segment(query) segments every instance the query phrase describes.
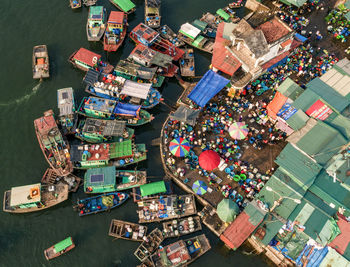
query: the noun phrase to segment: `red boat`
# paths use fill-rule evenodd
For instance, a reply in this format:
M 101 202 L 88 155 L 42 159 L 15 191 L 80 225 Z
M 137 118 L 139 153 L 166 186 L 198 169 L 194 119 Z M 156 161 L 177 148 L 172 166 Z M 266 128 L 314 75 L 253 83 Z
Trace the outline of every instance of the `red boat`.
M 171 56 L 174 61 L 178 61 L 184 54 L 184 51 L 177 47 L 167 40 L 161 37 L 158 32 L 142 23 L 138 24 L 130 33 L 130 38 L 138 44 L 142 44 L 152 49 L 164 54 Z
M 124 40 L 126 35 L 127 27 L 127 14 L 123 12 L 115 11 L 111 11 L 107 24 L 107 25 L 104 37 L 104 50 L 110 52 L 115 52 L 120 47 Z

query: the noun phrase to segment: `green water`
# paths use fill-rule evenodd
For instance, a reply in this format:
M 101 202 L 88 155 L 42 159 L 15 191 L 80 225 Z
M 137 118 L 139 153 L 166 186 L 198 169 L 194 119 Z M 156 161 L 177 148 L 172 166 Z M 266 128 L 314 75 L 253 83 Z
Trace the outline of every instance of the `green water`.
M 0 155 L 1 193 L 13 187 L 39 182 L 45 170 L 48 166 L 40 150 L 33 128 L 33 120 L 38 117 L 46 110 L 52 108 L 57 112 L 56 101 L 56 89 L 73 86 L 78 102 L 85 95 L 81 82 L 84 74 L 70 65 L 66 60 L 77 48 L 84 47 L 107 56 L 102 49 L 102 45 L 89 43 L 86 38 L 85 27 L 88 9 L 84 8 L 73 12 L 68 6 L 68 0 L 1 0 L 0 13 L 1 59 L 0 76 L 1 86 L 0 108 L 1 116 L 0 122 L 1 150 Z M 83 198 L 84 194 L 80 190 L 77 194 L 71 195 L 69 200 L 55 207 L 41 212 L 25 214 L 8 214 L 0 211 L 0 266 L 135 266 L 139 263 L 133 254 L 139 243 L 119 240 L 114 241 L 107 235 L 110 222 L 112 218 L 137 222 L 136 205 L 130 200 L 125 205 L 110 212 L 80 218 L 72 208 L 72 204 L 78 197 Z M 162 3 L 162 22 L 177 30 L 181 24 L 199 17 L 206 11 L 215 12 L 218 8 L 227 5 L 226 1 L 219 0 L 213 1 L 193 0 L 189 1 L 167 0 Z M 159 106 L 150 111 L 157 117 L 151 124 L 136 129 L 136 142 L 148 144 L 148 162 L 139 165 L 138 168 L 146 168 L 150 176 L 161 179 L 163 172 L 160 162 L 158 147 L 150 147 L 151 140 L 159 136 L 161 126 L 169 111 L 166 106 Z M 266 266 L 260 257 L 242 255 L 241 251 L 229 252 L 223 248 L 223 244 L 205 228 L 213 249 L 191 266 Z M 47 44 L 49 49 L 51 78 L 40 83 L 32 79 L 31 62 L 33 45 Z M 70 235 L 76 243 L 76 249 L 48 263 L 44 257 L 43 250 Z M 167 103 L 174 104 L 182 89 L 173 81 L 167 81 L 162 91 Z M 108 55 L 108 60 L 113 64 L 130 53 L 134 46 L 128 38 L 117 53 Z M 143 20 L 144 6 L 143 0 L 136 0 L 137 9 L 136 14 L 129 16 L 129 30 Z M 196 51 L 197 74 L 204 74 L 211 60 L 207 55 Z M 108 11 L 116 9 L 106 0 L 99 0 L 97 4 L 104 4 Z M 156 226 L 150 225 L 150 231 Z

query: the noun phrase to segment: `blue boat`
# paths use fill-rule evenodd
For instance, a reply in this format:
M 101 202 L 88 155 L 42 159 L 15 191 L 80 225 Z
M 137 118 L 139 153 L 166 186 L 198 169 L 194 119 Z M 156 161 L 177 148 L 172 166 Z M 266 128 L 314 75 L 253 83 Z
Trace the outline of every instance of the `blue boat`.
M 109 193 L 97 196 L 87 198 L 80 200 L 77 201 L 77 208 L 79 212 L 79 216 L 83 216 L 97 213 L 109 210 L 118 206 L 124 203 L 129 197 L 129 195 L 125 193 L 119 192 L 111 192 L 113 193 Z M 103 177 L 96 177 L 96 179 L 102 178 L 103 180 Z

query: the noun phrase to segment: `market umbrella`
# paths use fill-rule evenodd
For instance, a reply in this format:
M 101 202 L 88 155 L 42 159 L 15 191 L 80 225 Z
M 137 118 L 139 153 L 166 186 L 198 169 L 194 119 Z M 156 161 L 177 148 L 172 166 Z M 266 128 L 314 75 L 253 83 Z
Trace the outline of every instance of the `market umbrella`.
M 174 155 L 178 157 L 183 157 L 187 155 L 188 155 L 190 149 L 190 145 L 188 141 L 186 139 L 179 137 L 172 140 L 169 145 L 170 152 Z
M 198 195 L 204 195 L 207 191 L 208 185 L 207 187 L 206 183 L 200 180 L 198 180 L 194 182 L 192 186 L 192 190 Z
M 230 136 L 234 139 L 241 140 L 245 138 L 248 134 L 249 131 L 246 124 L 243 122 L 235 122 L 230 126 L 229 131 Z
M 199 157 L 199 166 L 205 170 L 210 171 L 218 167 L 220 163 L 221 158 L 220 157 L 215 151 L 209 150 L 205 150 L 207 151 L 202 152 Z
M 239 208 L 237 204 L 233 201 L 229 199 L 224 199 L 218 204 L 217 209 L 217 213 L 220 219 L 225 222 L 232 222 L 239 213 Z

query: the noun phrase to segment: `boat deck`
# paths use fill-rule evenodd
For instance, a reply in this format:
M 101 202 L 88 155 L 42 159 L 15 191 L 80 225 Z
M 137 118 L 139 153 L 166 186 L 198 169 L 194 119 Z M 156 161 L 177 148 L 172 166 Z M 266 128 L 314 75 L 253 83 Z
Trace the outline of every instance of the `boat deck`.
M 166 222 L 163 223 L 163 232 L 166 238 L 175 237 L 176 237 L 193 233 L 197 231 L 200 231 L 202 228 L 199 216 L 189 216 L 191 217 L 181 218 L 179 219 Z
M 187 48 L 186 50 L 185 48 L 185 53 L 183 57 L 180 61 L 180 66 L 181 76 L 190 77 L 194 77 L 195 75 L 195 68 L 194 53 L 193 49 L 189 48 Z
M 147 234 L 147 227 L 142 225 L 132 223 L 124 221 L 113 219 L 111 222 L 109 230 L 109 236 L 115 237 L 116 238 L 120 238 L 134 241 L 138 241 L 142 242 L 143 241 L 143 237 Z
M 156 227 L 148 236 L 147 234 L 146 240 L 144 240 L 134 253 L 135 256 L 142 262 L 146 261 L 158 248 L 161 243 L 164 239 L 162 232 L 157 228 Z

